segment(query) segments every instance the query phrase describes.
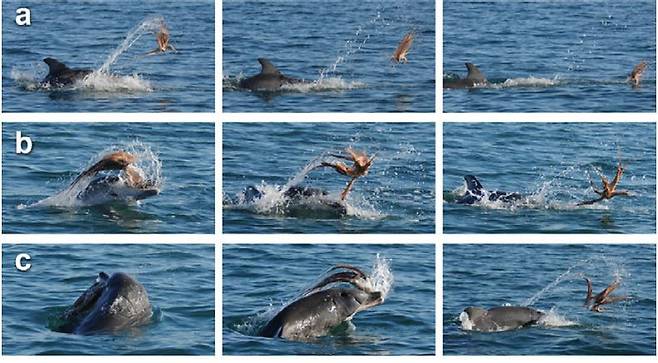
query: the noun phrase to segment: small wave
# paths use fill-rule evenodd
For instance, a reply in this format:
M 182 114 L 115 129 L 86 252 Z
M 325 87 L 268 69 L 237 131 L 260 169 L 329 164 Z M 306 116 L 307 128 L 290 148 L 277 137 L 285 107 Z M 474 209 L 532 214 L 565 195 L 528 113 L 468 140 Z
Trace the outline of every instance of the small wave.
M 494 83 L 490 84 L 489 88 L 503 88 L 526 87 L 530 87 L 541 88 L 557 86 L 561 84 L 561 82 L 556 75 L 556 77 L 552 79 L 544 78 L 539 78 L 531 76 L 530 77 L 520 78 L 507 79 L 502 83 Z
M 289 92 L 308 93 L 315 92 L 338 91 L 343 91 L 366 88 L 368 84 L 358 81 L 349 81 L 339 77 L 320 77 L 319 79 L 311 81 L 304 81 L 297 83 L 283 84 L 279 92 Z M 240 83 L 243 79 L 247 78 L 242 72 L 235 76 L 227 75 L 223 77 L 222 86 L 224 90 L 231 91 L 241 90 Z

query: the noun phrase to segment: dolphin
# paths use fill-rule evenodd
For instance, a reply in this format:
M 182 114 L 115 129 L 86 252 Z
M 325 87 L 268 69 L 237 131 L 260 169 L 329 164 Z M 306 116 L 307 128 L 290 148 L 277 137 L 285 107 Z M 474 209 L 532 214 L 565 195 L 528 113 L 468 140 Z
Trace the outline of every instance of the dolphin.
M 105 175 L 94 179 L 81 191 L 76 196 L 77 200 L 86 205 L 96 205 L 114 202 L 115 201 L 135 201 L 144 199 L 159 194 L 160 190 L 156 187 L 147 183 L 143 185 L 131 185 L 122 177 L 114 175 Z
M 480 86 L 486 85 L 488 82 L 484 74 L 474 64 L 466 62 L 465 65 L 468 71 L 466 78 L 457 79 L 443 78 L 443 88 L 472 88 Z
M 474 175 L 466 175 L 464 178 L 466 182 L 466 187 L 467 189 L 464 195 L 459 198 L 455 203 L 462 204 L 473 204 L 480 201 L 484 198 L 488 199 L 490 201 L 500 201 L 510 203 L 520 200 L 523 197 L 519 194 L 514 192 L 486 191 Z
M 284 308 L 260 330 L 259 335 L 266 337 L 278 337 L 291 340 L 307 341 L 317 337 L 327 335 L 331 329 L 350 319 L 358 312 L 383 303 L 381 292 L 374 291 L 368 292 L 355 288 L 331 288 L 313 293 L 294 302 Z
M 290 84 L 302 83 L 302 80 L 284 76 L 267 58 L 259 58 L 258 61 L 261 65 L 262 68 L 260 73 L 254 76 L 241 80 L 239 84 L 240 88 L 248 89 L 254 91 L 279 91 L 283 85 Z
M 302 207 L 305 201 L 311 201 L 319 202 L 321 205 L 330 209 L 332 214 L 337 214 L 342 216 L 347 214 L 347 208 L 345 204 L 340 201 L 333 200 L 328 197 L 328 192 L 324 190 L 317 188 L 302 186 L 292 186 L 283 192 L 283 195 L 286 199 L 288 203 L 286 205 L 287 209 L 294 214 L 296 207 Z M 253 203 L 262 198 L 264 194 L 257 187 L 250 185 L 243 191 L 244 202 L 249 203 Z
M 94 71 L 90 69 L 73 69 L 69 68 L 64 64 L 53 58 L 45 58 L 43 61 L 49 66 L 49 74 L 43 79 L 42 84 L 52 87 L 61 87 L 75 83 L 77 80 L 82 79 Z
M 515 306 L 504 306 L 502 307 L 495 307 L 487 310 L 479 307 L 468 307 L 459 315 L 459 319 L 464 330 L 472 330 L 482 332 L 493 332 L 511 330 L 535 324 L 545 315 L 543 312 L 527 307 Z
M 147 324 L 151 319 L 152 311 L 147 292 L 141 284 L 129 275 L 121 272 L 115 273 L 110 276 L 103 272 L 100 272 L 95 282 L 66 310 L 60 315 L 59 320 L 64 322 L 54 330 L 60 332 L 85 335 L 120 331 Z

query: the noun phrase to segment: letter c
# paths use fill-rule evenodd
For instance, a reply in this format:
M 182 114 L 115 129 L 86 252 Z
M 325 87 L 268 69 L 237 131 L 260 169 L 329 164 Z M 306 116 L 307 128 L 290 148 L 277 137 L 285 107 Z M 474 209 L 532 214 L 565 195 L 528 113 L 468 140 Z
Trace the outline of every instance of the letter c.
M 31 256 L 29 254 L 25 253 L 21 253 L 16 256 L 15 265 L 18 270 L 22 272 L 26 272 L 30 269 L 32 265 L 29 263 L 22 264 L 24 260 L 27 261 L 31 260 Z

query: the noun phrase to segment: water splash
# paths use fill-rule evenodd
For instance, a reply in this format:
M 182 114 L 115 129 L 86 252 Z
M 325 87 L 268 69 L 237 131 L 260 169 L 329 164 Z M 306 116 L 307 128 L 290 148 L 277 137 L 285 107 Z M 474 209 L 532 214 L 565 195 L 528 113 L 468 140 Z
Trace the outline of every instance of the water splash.
M 124 53 L 144 35 L 147 34 L 151 34 L 155 33 L 165 26 L 165 22 L 162 16 L 146 17 L 142 22 L 130 31 L 128 33 L 126 37 L 122 42 L 107 58 L 101 67 L 97 70 L 99 73 L 110 74 L 110 67 L 115 64 L 120 55 Z
M 383 301 L 390 295 L 394 281 L 394 277 L 390 265 L 391 260 L 384 257 L 377 253 L 372 267 L 370 276 L 373 290 L 381 292 Z

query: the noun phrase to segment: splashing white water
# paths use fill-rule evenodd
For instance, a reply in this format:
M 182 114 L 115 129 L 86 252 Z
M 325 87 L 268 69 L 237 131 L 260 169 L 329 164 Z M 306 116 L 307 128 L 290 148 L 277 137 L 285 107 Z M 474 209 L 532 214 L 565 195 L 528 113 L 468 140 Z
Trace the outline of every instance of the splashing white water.
M 120 55 L 124 53 L 138 40 L 144 35 L 155 33 L 161 29 L 165 24 L 164 18 L 160 16 L 156 16 L 154 17 L 147 17 L 138 25 L 130 31 L 128 33 L 120 45 L 109 55 L 104 63 L 98 70 L 99 73 L 110 74 L 110 67 L 115 64 Z
M 390 295 L 394 281 L 394 277 L 390 265 L 390 260 L 377 253 L 373 265 L 370 276 L 373 290 L 376 291 L 381 292 L 383 301 Z

